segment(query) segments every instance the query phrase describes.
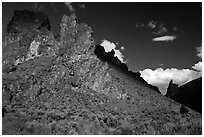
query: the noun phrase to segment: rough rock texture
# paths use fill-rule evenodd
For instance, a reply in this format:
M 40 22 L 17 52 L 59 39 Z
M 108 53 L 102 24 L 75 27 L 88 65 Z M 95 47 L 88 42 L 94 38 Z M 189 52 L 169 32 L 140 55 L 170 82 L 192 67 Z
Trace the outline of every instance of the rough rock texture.
M 85 24 L 77 24 L 75 15 L 67 16 L 63 16 L 60 26 L 61 27 L 60 40 L 58 41 L 49 30 L 49 22 L 46 17 L 41 18 L 41 14 L 35 12 L 25 11 L 18 11 L 19 15 L 15 13 L 11 22 L 8 26 L 7 33 L 3 40 L 2 71 L 2 97 L 2 129 L 3 134 L 99 134 L 179 134 L 202 134 L 202 115 L 188 108 L 188 113 L 180 113 L 181 105 L 170 99 L 157 93 L 138 76 L 136 72 L 132 78 L 127 71 L 120 71 L 128 68 L 118 69 L 117 66 L 99 58 L 96 54 L 96 47 L 93 41 L 91 28 Z M 31 15 L 41 19 L 40 24 L 29 20 Z M 22 21 L 28 19 L 30 23 L 26 28 L 20 24 Z M 34 28 L 28 26 L 36 26 Z M 23 20 L 18 21 L 19 18 Z
M 137 73 L 130 71 L 132 70 L 128 70 L 128 68 L 126 64 L 121 62 L 117 57 L 114 57 L 115 53 L 113 49 L 111 52 L 106 53 L 104 48 L 100 45 L 96 45 L 95 47 L 95 51 L 94 52 L 98 58 L 102 60 L 102 61 L 106 61 L 110 65 L 119 71 L 138 81 L 146 86 L 147 86 L 152 89 L 158 92 L 159 94 L 160 92 L 158 88 L 158 87 L 148 84 L 141 76 L 141 73 L 139 72 L 135 72 Z
M 179 85 L 172 82 L 174 81 L 172 79 L 169 83 L 167 90 L 167 92 L 165 96 L 167 97 L 171 97 L 170 98 L 175 95 L 178 91 L 177 88 L 178 90 Z
M 7 31 L 9 33 L 17 33 L 29 31 L 39 29 L 45 28 L 49 30 L 50 30 L 51 27 L 50 24 L 48 17 L 44 14 L 40 12 L 34 12 L 26 10 L 16 10 L 14 13 L 14 15 L 11 20 L 7 26 L 6 32 Z

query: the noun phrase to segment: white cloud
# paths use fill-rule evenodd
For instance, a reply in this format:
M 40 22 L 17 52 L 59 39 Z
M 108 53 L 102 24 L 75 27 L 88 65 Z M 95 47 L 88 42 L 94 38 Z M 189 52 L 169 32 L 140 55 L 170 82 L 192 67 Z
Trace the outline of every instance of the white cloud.
M 202 46 L 196 48 L 197 52 L 197 56 L 201 59 L 202 59 Z
M 72 2 L 64 2 L 64 3 L 66 6 L 70 11 L 70 12 L 74 12 L 75 10 L 72 4 Z
M 138 22 L 136 23 L 136 27 L 137 29 L 148 28 L 150 29 L 152 34 L 157 36 L 162 35 L 163 35 L 167 32 L 168 32 L 167 26 L 163 23 L 161 23 L 157 21 L 151 20 L 151 21 L 143 23 L 142 22 Z M 171 29 L 175 31 L 179 29 L 177 27 L 173 27 L 173 28 Z
M 166 69 L 158 68 L 154 70 L 150 69 L 146 69 L 142 71 L 140 71 L 141 75 L 142 78 L 150 84 L 151 84 L 158 87 L 162 94 L 166 94 L 166 91 L 168 87 L 169 82 L 171 79 L 177 84 L 182 85 L 190 81 L 200 77 L 202 76 L 202 62 L 200 61 L 192 66 L 192 69 L 179 69 L 181 70 L 174 68 Z M 202 58 L 202 47 L 197 47 L 197 56 L 200 58 Z
M 168 30 L 166 26 L 165 27 L 164 23 L 159 23 L 156 21 L 152 20 L 146 23 L 137 22 L 136 24 L 136 28 L 140 28 L 138 29 L 145 28 L 150 28 L 151 30 L 155 30 L 151 32 L 153 33 L 151 34 L 156 35 L 161 35 L 167 32 Z M 175 29 L 177 29 L 176 27 Z
M 156 28 L 156 22 L 152 21 L 150 21 L 147 26 L 148 27 L 150 27 L 152 29 Z
M 80 8 L 85 9 L 86 8 L 85 4 L 80 4 L 79 6 Z
M 202 72 L 202 61 L 201 61 L 197 63 L 193 66 L 191 67 L 194 69 L 198 71 Z M 196 47 L 197 52 L 197 56 L 200 57 L 198 58 L 202 60 L 202 46 L 198 47 Z
M 144 27 L 146 25 L 143 23 L 136 23 L 136 28 L 140 28 L 139 29 Z
M 120 50 L 114 49 L 115 53 L 115 56 L 123 63 L 125 63 L 124 59 L 124 55 L 122 54 Z
M 152 39 L 152 41 L 172 41 L 176 39 L 176 36 L 160 36 L 162 37 L 157 37 Z
M 140 71 L 141 75 L 142 78 L 150 84 L 157 86 L 160 90 L 162 94 L 166 94 L 166 90 L 168 86 L 170 80 L 172 79 L 174 82 L 175 83 L 181 85 L 186 83 L 203 75 L 201 74 L 203 73 L 188 69 L 183 69 L 179 70 L 175 68 L 167 69 L 165 70 L 161 68 L 157 68 L 156 70 L 146 69 L 142 71 Z
M 110 42 L 107 40 L 102 40 L 101 46 L 103 46 L 105 50 L 105 52 L 112 52 L 110 51 L 116 48 L 116 45 L 115 44 Z
M 125 48 L 123 46 L 119 49 L 121 50 L 125 50 Z
M 114 50 L 115 54 L 114 56 L 118 58 L 122 63 L 125 63 L 124 59 L 124 55 L 122 54 L 120 50 L 116 49 L 116 44 L 109 42 L 111 41 L 106 40 L 102 40 L 102 43 L 100 45 L 104 47 L 106 53 L 107 52 L 112 52 L 110 51 Z
M 192 68 L 198 71 L 202 72 L 202 62 L 200 62 L 196 63 L 193 67 L 192 65 Z
M 151 32 L 154 34 L 159 35 L 164 33 L 168 31 L 164 24 L 160 24 L 157 31 L 155 32 Z
M 177 31 L 179 29 L 176 27 L 171 28 L 175 31 Z

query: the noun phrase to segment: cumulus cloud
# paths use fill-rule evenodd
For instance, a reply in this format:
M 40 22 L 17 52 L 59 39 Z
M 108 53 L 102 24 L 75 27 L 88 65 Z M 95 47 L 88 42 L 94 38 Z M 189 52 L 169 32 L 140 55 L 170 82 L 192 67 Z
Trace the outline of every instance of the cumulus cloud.
M 172 41 L 176 39 L 176 36 L 160 36 L 162 37 L 157 37 L 152 39 L 152 41 L 157 41 L 155 42 L 160 41 Z
M 150 84 L 157 86 L 160 90 L 163 95 L 166 94 L 166 90 L 168 86 L 170 80 L 172 79 L 174 82 L 175 83 L 181 85 L 186 83 L 190 81 L 200 77 L 201 75 L 202 77 L 202 73 L 194 70 L 188 69 L 182 69 L 180 70 L 175 68 L 165 69 L 165 70 L 162 68 L 157 68 L 156 70 L 148 69 L 146 69 L 142 71 L 140 71 L 141 75 L 142 78 Z
M 202 62 L 200 62 L 196 63 L 193 67 L 192 65 L 192 68 L 198 71 L 202 72 Z
M 180 69 L 172 68 L 168 69 L 158 68 L 154 70 L 150 69 L 146 69 L 142 71 L 140 71 L 141 75 L 142 78 L 150 84 L 154 85 L 158 87 L 162 94 L 166 94 L 166 92 L 168 85 L 170 81 L 171 80 L 172 80 L 177 84 L 182 85 L 188 82 L 198 78 L 202 76 L 202 62 L 200 61 L 192 66 L 192 69 Z M 197 55 L 201 60 L 202 56 L 202 47 L 198 47 L 196 48 L 197 52 Z
M 125 63 L 124 56 L 119 49 L 116 49 L 116 44 L 113 43 L 107 40 L 102 40 L 102 43 L 100 45 L 104 47 L 106 53 L 107 52 L 112 52 L 110 51 L 114 50 L 115 54 L 114 56 L 118 58 L 122 63 Z M 124 50 L 124 47 L 123 48 Z
M 124 55 L 122 54 L 120 50 L 114 49 L 115 53 L 115 56 L 123 63 L 125 63 L 124 59 Z
M 66 6 L 70 11 L 70 12 L 74 12 L 75 10 L 72 4 L 72 2 L 64 2 L 64 3 Z
M 110 51 L 116 48 L 116 45 L 115 44 L 110 42 L 107 40 L 102 40 L 101 46 L 103 46 L 105 50 L 105 52 L 112 52 Z

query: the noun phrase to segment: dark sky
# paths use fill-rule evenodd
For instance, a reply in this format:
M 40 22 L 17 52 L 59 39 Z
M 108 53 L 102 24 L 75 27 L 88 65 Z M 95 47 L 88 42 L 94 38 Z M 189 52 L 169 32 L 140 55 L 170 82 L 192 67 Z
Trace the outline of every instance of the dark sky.
M 94 31 L 94 36 L 96 43 L 101 43 L 101 40 L 106 39 L 112 42 L 119 43 L 119 47 L 124 45 L 125 49 L 123 52 L 127 61 L 128 66 L 133 70 L 136 71 L 148 68 L 154 69 L 161 66 L 164 68 L 170 68 L 175 67 L 179 69 L 182 68 L 191 68 L 192 65 L 198 61 L 195 48 L 201 44 L 202 40 L 202 12 L 201 3 L 137 3 L 139 2 L 129 3 L 117 2 L 119 3 L 74 3 L 73 6 L 79 22 L 84 22 L 91 26 Z M 55 34 L 59 32 L 59 24 L 63 14 L 70 15 L 70 12 L 63 3 L 3 3 L 3 31 L 5 31 L 6 25 L 13 14 L 14 10 L 20 9 L 39 10 L 48 15 L 52 25 L 52 29 Z M 158 24 L 163 24 L 169 30 L 164 34 L 169 35 L 176 35 L 178 38 L 171 42 L 155 42 L 151 40 L 156 36 L 152 35 L 152 31 L 149 27 L 137 28 L 135 24 L 149 24 L 147 23 L 154 20 Z M 173 31 L 173 27 L 177 27 L 177 31 Z M 86 8 L 80 8 L 84 4 Z
M 161 68 L 165 69 L 169 68 L 184 69 L 192 69 L 192 66 L 200 60 L 197 56 L 196 47 L 202 46 L 202 3 L 196 2 L 192 3 L 188 2 L 176 3 L 169 3 L 165 2 L 161 3 L 156 2 L 154 3 L 146 3 L 131 2 L 126 3 L 122 2 L 110 3 L 100 2 L 92 3 L 72 3 L 72 8 L 75 9 L 74 13 L 76 14 L 78 22 L 83 22 L 91 26 L 94 32 L 95 43 L 100 44 L 101 40 L 105 39 L 111 42 L 118 43 L 118 50 L 122 46 L 126 49 L 122 52 L 127 62 L 129 69 L 136 71 L 143 70 L 148 68 L 153 69 Z M 6 26 L 13 14 L 14 10 L 21 9 L 36 10 L 41 11 L 48 15 L 51 22 L 51 29 L 55 34 L 59 33 L 59 25 L 63 14 L 71 15 L 71 13 L 69 8 L 63 3 L 33 3 L 3 3 L 3 17 L 2 21 L 3 27 L 3 34 L 4 34 Z M 153 41 L 153 38 L 160 37 L 163 36 L 175 36 L 176 38 L 171 41 Z M 149 26 L 150 23 L 154 24 L 156 26 Z

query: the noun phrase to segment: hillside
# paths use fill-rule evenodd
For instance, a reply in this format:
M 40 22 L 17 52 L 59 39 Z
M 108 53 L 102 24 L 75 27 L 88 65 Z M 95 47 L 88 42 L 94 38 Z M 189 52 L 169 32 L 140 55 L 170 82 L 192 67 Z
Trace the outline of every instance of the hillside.
M 199 78 L 194 80 L 193 80 L 179 87 L 176 87 L 174 90 L 175 93 L 174 93 L 170 96 L 169 97 L 174 100 L 180 103 L 185 105 L 194 110 L 200 112 L 198 113 L 202 113 L 202 77 Z M 170 93 L 171 92 L 173 91 L 169 91 L 169 95 Z
M 101 58 L 97 51 L 97 47 L 92 36 L 93 32 L 90 26 L 83 23 L 78 24 L 75 15 L 68 16 L 64 15 L 60 27 L 60 37 L 56 38 L 50 30 L 50 25 L 48 17 L 42 13 L 23 10 L 25 11 L 15 11 L 14 15 L 7 27 L 7 35 L 3 38 L 2 53 L 2 132 L 5 135 L 18 134 L 47 134 L 62 135 L 69 134 L 120 134 L 118 135 L 136 134 L 202 134 L 202 115 L 186 107 L 188 112 L 184 114 L 179 112 L 182 105 L 158 93 L 158 89 L 148 84 L 140 77 L 139 73 L 133 73 L 123 64 L 114 59 Z

